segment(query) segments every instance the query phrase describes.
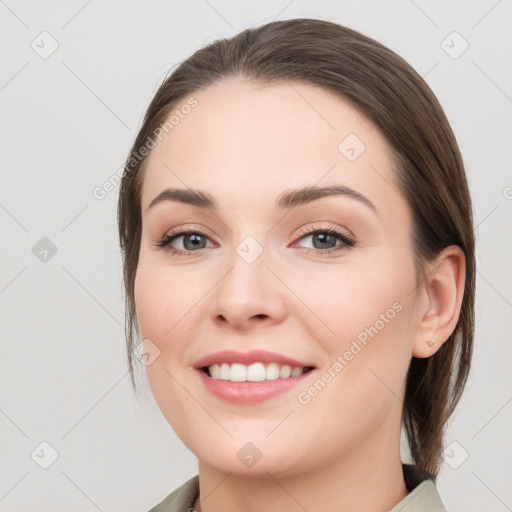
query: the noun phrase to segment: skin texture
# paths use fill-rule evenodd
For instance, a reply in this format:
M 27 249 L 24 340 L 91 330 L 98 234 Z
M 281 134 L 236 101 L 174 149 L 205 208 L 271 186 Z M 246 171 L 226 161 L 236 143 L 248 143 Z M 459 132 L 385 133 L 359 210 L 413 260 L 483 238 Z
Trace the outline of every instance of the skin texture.
M 136 310 L 141 336 L 157 346 L 161 354 L 146 369 L 152 392 L 165 418 L 199 461 L 201 509 L 206 512 L 245 510 L 323 510 L 380 511 L 390 509 L 407 495 L 402 473 L 399 447 L 402 401 L 410 357 L 428 357 L 438 349 L 457 325 L 464 283 L 464 257 L 458 246 L 447 247 L 431 265 L 427 280 L 417 285 L 411 241 L 411 212 L 395 183 L 385 139 L 376 127 L 346 101 L 314 85 L 293 82 L 261 86 L 236 78 L 217 83 L 193 95 L 199 103 L 149 154 L 142 193 L 143 229 L 135 287 Z M 302 386 L 257 404 L 232 404 L 214 396 L 205 389 L 193 365 L 201 356 L 226 349 L 245 351 L 264 348 L 317 366 Z M 281 193 L 301 186 L 346 185 L 367 197 L 376 207 L 376 212 L 356 199 L 342 196 L 325 197 L 284 212 L 274 205 Z M 383 317 L 389 319 L 358 353 L 305 405 L 296 397 L 320 378 L 350 347 L 359 334 Z M 152 200 L 167 187 L 200 189 L 214 196 L 219 210 L 206 210 L 171 200 L 147 209 Z M 154 245 L 176 227 L 205 232 L 200 250 L 182 236 L 165 249 Z M 322 232 L 322 228 L 334 228 L 356 239 L 353 247 L 336 238 L 324 244 L 302 230 Z M 263 253 L 249 265 L 235 250 L 248 235 L 258 241 Z M 364 142 L 365 151 L 352 162 L 337 147 L 351 133 Z M 248 442 L 252 442 L 263 456 L 252 468 L 242 464 L 236 453 Z M 172 255 L 171 249 L 190 251 L 185 255 Z M 437 342 L 431 347 L 425 342 L 432 337 Z M 386 314 L 395 305 L 395 315 Z

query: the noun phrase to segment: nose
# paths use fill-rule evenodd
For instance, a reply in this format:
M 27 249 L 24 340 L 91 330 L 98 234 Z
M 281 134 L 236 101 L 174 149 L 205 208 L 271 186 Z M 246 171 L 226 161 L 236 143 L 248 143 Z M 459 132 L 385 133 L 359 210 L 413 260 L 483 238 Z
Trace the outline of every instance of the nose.
M 235 252 L 229 263 L 230 267 L 212 291 L 213 297 L 210 308 L 210 318 L 217 324 L 223 324 L 240 331 L 276 324 L 282 321 L 286 313 L 286 286 L 266 264 L 265 251 L 257 257 L 255 261 L 249 262 Z

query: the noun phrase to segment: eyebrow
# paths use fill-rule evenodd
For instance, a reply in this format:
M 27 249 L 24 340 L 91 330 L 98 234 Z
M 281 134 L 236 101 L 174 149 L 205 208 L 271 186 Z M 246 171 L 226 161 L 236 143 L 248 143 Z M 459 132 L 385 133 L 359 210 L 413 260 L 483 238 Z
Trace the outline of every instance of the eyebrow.
M 370 208 L 378 215 L 377 209 L 373 203 L 364 195 L 349 187 L 341 185 L 333 185 L 323 187 L 313 186 L 309 186 L 289 191 L 285 191 L 279 195 L 276 201 L 276 207 L 282 210 L 294 208 L 324 197 L 339 195 L 357 200 Z M 164 190 L 154 198 L 146 210 L 146 212 L 158 204 L 167 201 L 176 201 L 198 207 L 204 209 L 217 210 L 218 206 L 213 196 L 206 192 L 194 189 L 169 188 Z

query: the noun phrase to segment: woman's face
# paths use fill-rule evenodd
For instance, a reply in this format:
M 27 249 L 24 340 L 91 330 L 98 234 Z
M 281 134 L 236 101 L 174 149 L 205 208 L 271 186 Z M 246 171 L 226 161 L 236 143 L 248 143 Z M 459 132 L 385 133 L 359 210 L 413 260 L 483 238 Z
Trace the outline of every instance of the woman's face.
M 135 287 L 136 312 L 145 350 L 152 354 L 145 369 L 156 401 L 177 434 L 202 463 L 224 473 L 285 476 L 370 453 L 398 448 L 403 392 L 419 315 L 417 305 L 419 300 L 411 241 L 411 215 L 405 199 L 398 191 L 385 140 L 375 126 L 341 98 L 313 85 L 291 82 L 258 87 L 239 78 L 219 83 L 193 95 L 198 105 L 187 111 L 149 154 L 142 192 L 143 228 Z M 263 361 L 263 378 L 281 375 L 285 377 L 260 383 L 224 380 L 246 378 L 246 367 L 226 364 L 242 360 L 240 354 L 229 360 L 224 354 L 215 359 L 225 360 L 220 379 L 214 379 L 197 367 L 204 357 L 223 351 L 246 353 L 256 350 L 272 352 L 268 359 L 258 356 L 250 362 Z M 168 197 L 149 206 L 165 189 L 196 190 L 213 199 L 215 206 L 205 207 Z M 278 356 L 315 369 L 296 377 L 287 377 Z M 294 189 L 335 187 L 344 194 L 293 194 Z M 261 378 L 262 365 L 252 365 L 249 378 Z M 167 235 L 176 235 L 165 248 L 155 245 Z

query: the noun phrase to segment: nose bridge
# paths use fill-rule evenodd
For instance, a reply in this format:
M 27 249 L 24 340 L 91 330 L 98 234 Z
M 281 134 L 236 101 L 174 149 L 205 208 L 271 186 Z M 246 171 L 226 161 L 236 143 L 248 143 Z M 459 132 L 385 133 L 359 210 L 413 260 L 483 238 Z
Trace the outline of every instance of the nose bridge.
M 259 241 L 252 235 L 247 235 L 238 244 L 234 246 L 232 254 L 226 256 L 229 269 L 218 284 L 211 310 L 212 318 L 219 318 L 219 315 L 231 323 L 241 326 L 255 318 L 267 317 L 276 320 L 284 314 L 283 292 L 282 287 L 267 265 L 269 261 L 268 254 L 270 249 L 264 246 L 265 240 Z
M 243 240 L 233 247 L 233 253 L 227 257 L 230 269 L 224 280 L 224 284 L 223 288 L 227 290 L 229 299 L 233 302 L 245 303 L 249 304 L 252 297 L 253 301 L 265 290 L 269 290 L 268 275 L 270 272 L 267 267 L 267 255 L 263 243 L 265 242 L 260 243 L 254 236 L 248 235 Z

